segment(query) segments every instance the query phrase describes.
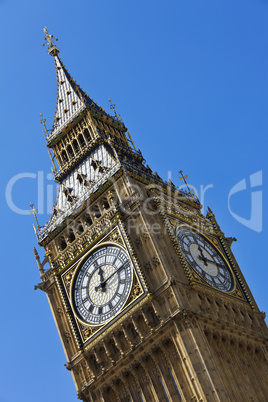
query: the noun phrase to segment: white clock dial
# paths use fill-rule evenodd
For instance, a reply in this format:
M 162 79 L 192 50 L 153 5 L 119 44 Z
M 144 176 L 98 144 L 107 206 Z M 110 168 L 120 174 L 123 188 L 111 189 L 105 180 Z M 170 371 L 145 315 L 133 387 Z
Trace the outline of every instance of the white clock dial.
M 72 288 L 72 292 L 73 302 L 77 315 L 85 322 L 92 325 L 100 325 L 105 323 L 115 316 L 124 306 L 129 296 L 133 282 L 133 269 L 130 259 L 125 250 L 118 246 L 114 245 L 103 245 L 93 251 L 80 268 L 75 277 Z
M 177 232 L 177 237 L 178 241 L 187 261 L 188 261 L 197 274 L 201 277 L 208 283 L 213 286 L 222 291 L 230 291 L 233 287 L 233 279 L 228 266 L 224 259 L 212 244 L 205 239 L 202 235 L 187 228 L 180 228 Z

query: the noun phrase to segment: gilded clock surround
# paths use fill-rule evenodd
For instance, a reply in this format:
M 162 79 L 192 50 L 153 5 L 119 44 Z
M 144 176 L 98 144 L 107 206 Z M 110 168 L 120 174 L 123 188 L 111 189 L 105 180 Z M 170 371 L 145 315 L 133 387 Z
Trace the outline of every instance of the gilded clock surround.
M 121 223 L 103 238 L 95 246 L 90 248 L 77 263 L 73 265 L 68 269 L 67 268 L 61 276 L 62 283 L 65 293 L 69 301 L 69 304 L 72 308 L 74 325 L 76 325 L 83 344 L 89 341 L 94 335 L 94 337 L 109 326 L 112 328 L 110 323 L 115 320 L 117 316 L 121 316 L 126 313 L 127 313 L 130 308 L 135 308 L 135 304 L 138 303 L 139 308 L 143 303 L 142 299 L 150 296 L 146 282 L 132 250 L 127 248 L 127 243 L 125 239 L 127 239 L 126 233 L 124 238 L 121 232 L 124 231 L 123 224 Z M 81 320 L 77 314 L 73 305 L 71 285 L 74 280 L 75 275 L 83 263 L 92 252 L 102 246 L 113 244 L 124 249 L 127 252 L 132 263 L 133 271 L 133 283 L 131 292 L 122 310 L 114 317 L 104 324 L 95 326 L 89 325 Z
M 204 217 L 200 202 L 188 186 L 185 175 L 179 171 L 188 188 L 183 192 L 171 182 L 165 182 L 147 166 L 141 152 L 136 147 L 121 118 L 110 104 L 116 116 L 110 116 L 85 93 L 70 75 L 59 57 L 59 50 L 52 35 L 45 29 L 48 52 L 54 59 L 58 85 L 58 93 L 53 127 L 49 133 L 42 116 L 42 122 L 53 166 L 53 170 L 59 189 L 50 219 L 44 227 L 40 226 L 33 204 L 32 211 L 37 223 L 36 233 L 39 245 L 45 249 L 45 257 L 42 263 L 36 249 L 35 256 L 39 269 L 41 281 L 35 288 L 46 292 L 67 359 L 66 368 L 71 371 L 79 399 L 85 402 L 102 401 L 195 401 L 265 401 L 267 394 L 267 328 L 264 321 L 265 314 L 260 312 L 231 249 L 234 238 L 225 236 L 210 208 Z M 117 315 L 101 326 L 89 325 L 79 320 L 72 302 L 71 287 L 76 273 L 90 253 L 105 244 L 114 244 L 124 249 L 132 262 L 134 277 L 130 295 L 125 305 Z M 186 227 L 202 235 L 217 251 L 228 265 L 234 285 L 230 292 L 222 292 L 201 278 L 190 265 L 180 247 L 176 234 L 179 227 Z
M 235 278 L 230 267 L 228 262 L 222 253 L 220 249 L 216 246 L 212 245 L 212 241 L 203 233 L 201 233 L 188 226 L 183 225 L 176 228 L 176 234 L 181 250 L 183 244 L 180 244 L 180 239 L 181 233 L 187 233 L 186 237 L 191 236 L 202 239 L 202 241 L 205 241 L 208 246 L 210 251 L 214 249 L 217 253 L 220 258 L 222 263 L 225 270 L 224 277 L 228 276 L 230 280 L 229 287 L 221 289 L 222 284 L 217 286 L 217 284 L 211 285 L 210 277 L 216 277 L 219 270 L 217 266 L 217 262 L 214 260 L 210 262 L 210 266 L 206 271 L 206 261 L 211 261 L 204 257 L 204 251 L 210 258 L 214 258 L 205 249 L 205 242 L 201 246 L 202 248 L 198 250 L 198 255 L 194 258 L 192 263 L 187 256 L 184 250 L 184 258 L 188 263 L 192 270 L 194 271 L 193 276 L 198 279 L 203 283 L 207 284 L 218 290 L 223 291 L 226 293 L 234 293 L 234 288 Z M 200 261 L 204 260 L 204 264 L 202 264 L 201 273 L 194 266 L 194 263 L 200 259 Z M 205 276 L 208 276 L 207 280 L 202 277 L 202 273 L 205 269 Z M 197 268 L 201 265 L 197 263 Z M 188 254 L 193 255 L 191 252 Z M 214 238 L 214 244 L 216 243 Z

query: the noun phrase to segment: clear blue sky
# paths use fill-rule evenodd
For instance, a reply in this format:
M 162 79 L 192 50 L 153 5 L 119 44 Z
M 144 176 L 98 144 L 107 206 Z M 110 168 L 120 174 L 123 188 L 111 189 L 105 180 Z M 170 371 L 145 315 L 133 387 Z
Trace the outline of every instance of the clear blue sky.
M 31 216 L 19 214 L 14 209 L 28 210 L 30 201 L 46 211 L 40 215 L 40 225 L 47 221 L 47 196 L 52 188 L 50 173 L 51 163 L 45 146 L 39 114 L 43 113 L 50 128 L 54 112 L 56 96 L 56 84 L 53 60 L 42 46 L 44 25 L 59 41 L 60 55 L 71 75 L 96 102 L 109 112 L 108 97 L 115 103 L 138 148 L 142 150 L 148 164 L 165 179 L 171 178 L 179 186 L 178 170 L 183 169 L 201 197 L 201 188 L 211 185 L 205 194 L 204 204 L 211 207 L 226 235 L 237 237 L 238 242 L 233 245 L 235 255 L 261 309 L 267 311 L 267 179 L 268 75 L 268 3 L 263 0 L 170 0 L 102 1 L 82 0 L 36 1 L 0 0 L 1 68 L 1 182 L 2 190 L 1 207 L 2 217 L 1 244 L 2 248 L 1 287 L 1 347 L 0 402 L 70 402 L 76 400 L 76 393 L 70 373 L 63 367 L 66 361 L 45 294 L 32 288 L 39 282 L 39 275 L 32 248 L 37 245 L 32 226 L 33 220 Z M 37 186 L 37 173 L 41 181 L 44 174 L 44 191 Z M 6 188 L 11 196 L 11 203 L 5 199 Z M 259 195 L 263 195 L 263 209 L 260 202 Z M 11 186 L 13 179 L 21 178 Z

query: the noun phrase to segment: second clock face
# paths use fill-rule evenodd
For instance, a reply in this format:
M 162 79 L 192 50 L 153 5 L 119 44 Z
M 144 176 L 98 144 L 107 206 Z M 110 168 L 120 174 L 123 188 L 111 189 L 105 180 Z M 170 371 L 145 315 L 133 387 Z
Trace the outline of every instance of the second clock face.
M 100 325 L 105 323 L 115 316 L 124 306 L 129 296 L 132 287 L 133 279 L 133 270 L 131 261 L 125 250 L 118 246 L 114 245 L 103 245 L 92 252 L 80 268 L 75 278 L 72 289 L 73 304 L 80 319 L 85 322 L 92 325 Z
M 212 244 L 206 240 L 203 236 L 196 232 L 184 227 L 177 230 L 177 238 L 186 259 L 199 276 L 203 278 L 206 282 L 222 291 L 230 291 L 233 286 L 233 281 L 231 273 L 225 260 Z

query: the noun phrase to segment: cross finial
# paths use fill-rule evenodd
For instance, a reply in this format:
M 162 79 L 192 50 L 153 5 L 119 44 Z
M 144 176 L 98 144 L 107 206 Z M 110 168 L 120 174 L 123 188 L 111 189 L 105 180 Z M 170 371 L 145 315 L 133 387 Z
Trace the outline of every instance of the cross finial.
M 32 203 L 30 203 L 30 207 L 33 209 L 28 212 L 31 214 L 33 214 L 36 221 L 38 230 L 40 230 L 40 226 L 38 222 L 36 214 L 38 213 L 38 209 L 34 209 L 34 204 Z
M 110 109 L 112 109 L 114 111 L 116 118 L 122 122 L 123 122 L 122 118 L 120 114 L 117 114 L 115 107 L 115 104 L 113 104 L 111 99 L 109 99 L 110 105 Z
M 110 105 L 110 109 L 112 109 L 114 111 L 116 118 L 122 122 L 123 122 L 121 115 L 116 113 L 115 104 L 112 103 L 111 99 L 109 99 Z M 130 141 L 132 145 L 136 152 L 137 152 L 137 150 L 131 136 L 129 132 L 127 133 Z
M 187 183 L 186 179 L 188 179 L 188 176 L 187 175 L 183 175 L 183 171 L 181 170 L 179 170 L 179 174 L 180 172 L 181 177 L 178 178 L 181 180 L 183 180 L 191 196 L 195 196 L 196 197 L 195 191 L 194 194 L 189 187 L 188 183 Z
M 111 108 L 114 112 L 116 117 L 118 118 L 115 107 L 115 104 L 113 104 L 111 99 L 109 99 L 110 105 L 110 110 Z
M 47 41 L 48 53 L 53 56 L 57 55 L 60 51 L 59 50 L 53 42 L 54 40 L 57 41 L 59 40 L 52 35 L 50 35 L 48 30 L 45 26 L 44 28 L 44 32 L 46 35 L 44 39 L 44 41 L 43 45 L 44 47 Z
M 46 126 L 46 119 L 44 119 L 42 114 L 40 112 L 40 123 L 43 124 L 45 131 L 44 130 L 45 138 L 49 137 L 48 136 L 48 132 Z

